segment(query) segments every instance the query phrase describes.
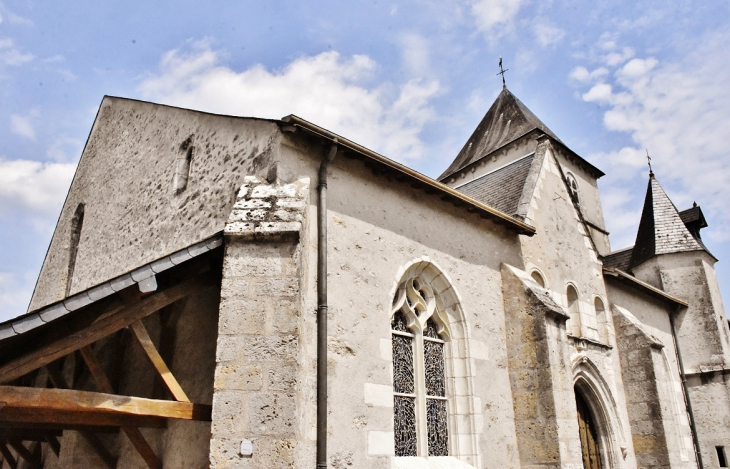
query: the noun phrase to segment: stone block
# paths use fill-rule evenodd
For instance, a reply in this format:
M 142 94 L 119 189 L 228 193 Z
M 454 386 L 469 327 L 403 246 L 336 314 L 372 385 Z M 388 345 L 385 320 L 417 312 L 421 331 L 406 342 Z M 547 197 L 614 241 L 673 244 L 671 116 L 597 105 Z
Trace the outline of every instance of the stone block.
M 226 436 L 232 436 L 241 437 L 249 431 L 247 414 L 248 406 L 248 392 L 225 390 L 214 391 L 211 430 L 213 437 Z
M 368 455 L 375 455 L 394 456 L 394 432 L 378 431 L 368 431 Z
M 263 334 L 267 316 L 271 308 L 270 300 L 263 298 L 225 298 L 221 300 L 220 307 L 219 324 L 218 328 L 220 334 L 225 335 L 248 334 Z
M 383 407 L 393 407 L 394 403 L 393 392 L 393 387 L 389 385 L 384 385 L 369 383 L 364 383 L 364 401 L 368 406 Z
M 297 378 L 297 368 L 296 364 L 291 364 L 287 365 L 281 364 L 273 364 L 269 366 L 266 375 L 266 389 L 269 391 L 292 392 L 296 388 Z
M 297 337 L 292 335 L 284 336 L 220 336 L 218 340 L 217 361 L 220 362 L 235 361 L 241 363 L 249 362 L 254 363 L 265 361 L 292 361 L 296 360 L 298 345 Z
M 278 298 L 273 300 L 272 309 L 272 330 L 280 334 L 288 334 L 295 333 L 298 329 L 298 325 L 300 314 L 300 305 L 297 297 L 291 298 Z
M 250 428 L 260 435 L 277 435 L 282 436 L 293 435 L 296 429 L 295 424 L 297 412 L 296 407 L 296 400 L 293 394 L 277 393 L 257 393 L 250 396 L 248 411 Z
M 261 390 L 263 385 L 263 373 L 261 365 L 249 365 L 230 363 L 219 364 L 216 368 L 214 383 L 214 389 L 238 390 L 255 391 Z

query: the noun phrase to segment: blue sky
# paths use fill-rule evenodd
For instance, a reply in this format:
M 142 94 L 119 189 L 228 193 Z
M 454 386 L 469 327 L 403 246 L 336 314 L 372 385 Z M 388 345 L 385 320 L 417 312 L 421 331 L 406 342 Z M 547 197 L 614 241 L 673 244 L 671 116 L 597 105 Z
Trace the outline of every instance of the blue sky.
M 0 320 L 24 313 L 70 180 L 103 95 L 116 95 L 222 113 L 277 118 L 293 112 L 436 178 L 452 160 L 501 89 L 497 65 L 500 53 L 505 59 L 508 87 L 572 149 L 608 173 L 599 183 L 613 249 L 632 245 L 648 180 L 643 149 L 651 150 L 656 176 L 680 210 L 698 201 L 710 223 L 702 238 L 720 261 L 717 266 L 724 295 L 730 295 L 730 195 L 725 182 L 730 178 L 730 158 L 726 150 L 726 128 L 730 118 L 730 3 L 726 1 L 539 1 L 522 0 L 319 2 L 264 1 L 128 2 L 72 2 L 1 1 L 0 6 Z

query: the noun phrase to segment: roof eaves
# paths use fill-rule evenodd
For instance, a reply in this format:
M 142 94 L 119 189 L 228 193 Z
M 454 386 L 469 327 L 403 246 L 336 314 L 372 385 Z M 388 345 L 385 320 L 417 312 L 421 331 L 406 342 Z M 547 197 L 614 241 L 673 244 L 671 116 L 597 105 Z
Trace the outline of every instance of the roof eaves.
M 468 205 L 471 211 L 477 212 L 484 217 L 506 226 L 520 234 L 531 236 L 536 233 L 535 228 L 516 219 L 511 216 L 475 200 L 431 178 L 347 139 L 294 115 L 289 115 L 281 119 L 281 124 L 298 128 L 316 136 L 330 141 L 334 141 L 339 145 L 346 148 L 417 182 L 441 193 L 445 196 L 463 205 Z
M 156 274 L 210 251 L 222 245 L 223 239 L 222 233 L 216 235 L 140 267 L 132 271 L 74 295 L 63 300 L 1 323 L 0 324 L 0 341 L 19 335 L 48 323 L 109 296 L 130 286 L 148 281 Z
M 666 302 L 684 307 L 688 307 L 688 302 L 673 296 L 647 283 L 642 281 L 631 275 L 619 269 L 603 267 L 603 271 L 604 275 L 609 275 L 619 280 L 643 291 L 648 294 Z

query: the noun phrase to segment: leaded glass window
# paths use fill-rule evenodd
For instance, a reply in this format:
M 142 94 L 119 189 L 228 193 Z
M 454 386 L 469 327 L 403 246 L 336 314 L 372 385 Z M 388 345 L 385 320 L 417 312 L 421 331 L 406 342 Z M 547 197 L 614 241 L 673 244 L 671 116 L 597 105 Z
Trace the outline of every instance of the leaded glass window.
M 448 423 L 444 349 L 446 340 L 438 333 L 446 330 L 441 314 L 439 323 L 434 319 L 436 304 L 430 287 L 418 279 L 410 279 L 399 292 L 394 302 L 394 309 L 391 322 L 393 362 L 395 456 L 448 456 Z
M 413 334 L 408 332 L 405 317 L 401 311 L 394 315 L 392 322 L 392 344 L 394 395 L 394 412 L 395 452 L 396 456 L 417 456 L 417 451 L 416 445 L 415 386 L 413 343 Z

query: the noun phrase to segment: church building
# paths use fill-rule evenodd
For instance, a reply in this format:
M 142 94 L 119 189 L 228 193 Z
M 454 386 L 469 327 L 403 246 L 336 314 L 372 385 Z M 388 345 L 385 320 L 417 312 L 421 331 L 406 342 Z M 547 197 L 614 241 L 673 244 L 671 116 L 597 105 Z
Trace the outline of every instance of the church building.
M 505 87 L 451 164 L 436 180 L 294 115 L 275 120 L 218 115 L 116 97 L 103 98 L 58 221 L 27 314 L 0 324 L 0 468 L 110 468 L 523 469 L 716 468 L 730 465 L 730 333 L 714 268 L 716 260 L 699 235 L 707 223 L 699 205 L 679 211 L 651 171 L 634 247 L 612 252 L 597 187 L 602 171 L 575 153 Z

